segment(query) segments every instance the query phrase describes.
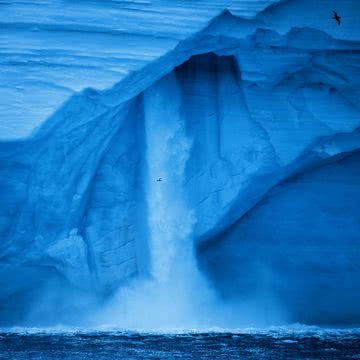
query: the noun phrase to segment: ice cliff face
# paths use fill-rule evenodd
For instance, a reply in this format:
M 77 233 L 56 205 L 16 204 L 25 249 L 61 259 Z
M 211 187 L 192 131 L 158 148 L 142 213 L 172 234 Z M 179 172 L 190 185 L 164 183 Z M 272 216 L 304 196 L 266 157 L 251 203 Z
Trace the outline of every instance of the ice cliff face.
M 55 111 L 72 95 L 88 87 L 104 90 L 114 85 L 132 71 L 139 69 L 175 47 L 177 43 L 203 28 L 214 17 L 227 8 L 239 16 L 250 18 L 277 0 L 198 0 L 191 2 L 180 0 L 104 0 L 59 1 L 55 0 L 29 1 L 8 0 L 0 3 L 1 24 L 0 45 L 0 62 L 2 70 L 0 74 L 0 139 L 16 139 L 26 137 Z
M 0 247 L 0 280 L 1 318 L 3 322 L 18 323 L 30 318 L 35 306 L 43 314 L 53 314 L 54 320 L 63 318 L 54 309 L 64 314 L 86 309 L 92 304 L 107 298 L 130 278 L 151 275 L 160 279 L 169 276 L 168 265 L 184 239 L 192 239 L 180 247 L 196 245 L 198 265 L 225 302 L 256 304 L 267 312 L 270 319 L 273 311 L 265 299 L 271 299 L 284 309 L 289 321 L 324 322 L 357 322 L 360 318 L 359 248 L 360 240 L 360 175 L 359 171 L 360 125 L 359 98 L 360 82 L 358 33 L 347 25 L 340 29 L 328 19 L 331 1 L 312 6 L 314 12 L 304 12 L 304 1 L 290 1 L 268 8 L 253 19 L 242 19 L 225 11 L 201 31 L 179 42 L 175 48 L 105 91 L 87 89 L 73 96 L 49 118 L 33 136 L 27 139 L 0 143 L 0 230 L 2 241 Z M 359 8 L 354 0 L 343 5 L 345 14 Z M 303 15 L 293 25 L 287 15 L 299 12 Z

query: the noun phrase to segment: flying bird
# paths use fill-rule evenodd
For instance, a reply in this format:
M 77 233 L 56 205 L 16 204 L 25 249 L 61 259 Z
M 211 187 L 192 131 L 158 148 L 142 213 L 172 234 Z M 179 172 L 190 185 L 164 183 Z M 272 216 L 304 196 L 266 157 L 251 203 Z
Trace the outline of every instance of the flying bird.
M 333 12 L 334 16 L 331 18 L 334 19 L 337 21 L 338 25 L 342 24 L 341 23 L 341 15 L 340 17 L 334 9 Z
M 160 182 L 162 181 L 162 180 L 161 176 L 160 178 L 159 178 L 155 181 Z

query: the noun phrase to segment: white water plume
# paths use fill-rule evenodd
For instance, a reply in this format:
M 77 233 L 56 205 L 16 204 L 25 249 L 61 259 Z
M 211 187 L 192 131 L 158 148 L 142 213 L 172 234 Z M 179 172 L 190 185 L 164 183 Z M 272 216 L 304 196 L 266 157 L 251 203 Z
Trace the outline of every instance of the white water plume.
M 186 202 L 183 185 L 186 164 L 191 150 L 191 140 L 186 136 L 185 122 L 181 114 L 181 92 L 174 92 L 176 79 L 170 74 L 144 93 L 144 105 L 147 154 L 146 158 L 147 168 L 147 194 L 150 258 L 151 265 L 150 279 L 137 281 L 119 291 L 118 295 L 109 309 L 108 317 L 110 322 L 125 328 L 151 328 L 198 327 L 204 325 L 208 321 L 209 308 L 213 295 L 199 271 L 195 260 L 192 233 L 196 220 L 193 212 Z

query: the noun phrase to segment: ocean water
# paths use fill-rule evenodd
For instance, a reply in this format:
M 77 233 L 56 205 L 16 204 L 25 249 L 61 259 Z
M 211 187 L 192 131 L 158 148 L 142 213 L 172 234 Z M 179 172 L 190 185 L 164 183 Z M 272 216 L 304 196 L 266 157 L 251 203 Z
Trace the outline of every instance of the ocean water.
M 256 359 L 360 359 L 360 329 L 345 329 L 341 330 L 301 327 L 299 328 L 273 328 L 261 330 L 251 329 L 239 330 L 183 331 L 150 332 L 115 330 L 82 330 L 6 329 L 2 329 L 0 333 L 0 359 L 94 359 L 98 360 L 107 359 Z

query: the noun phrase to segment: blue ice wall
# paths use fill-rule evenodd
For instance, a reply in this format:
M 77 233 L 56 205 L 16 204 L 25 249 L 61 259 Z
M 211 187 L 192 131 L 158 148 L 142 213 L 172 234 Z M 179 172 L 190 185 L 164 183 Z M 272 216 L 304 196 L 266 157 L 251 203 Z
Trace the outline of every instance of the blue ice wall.
M 255 206 L 245 214 L 232 226 L 203 247 L 200 256 L 208 273 L 225 298 L 234 298 L 244 301 L 261 304 L 261 309 L 271 318 L 275 310 L 274 304 L 283 309 L 290 309 L 290 321 L 301 319 L 306 322 L 327 324 L 356 322 L 359 317 L 360 284 L 357 280 L 359 272 L 359 242 L 360 220 L 359 208 L 360 198 L 360 154 L 356 152 L 333 160 L 317 168 L 291 177 L 274 188 Z
M 104 91 L 88 89 L 71 97 L 28 140 L 0 142 L 0 281 L 1 321 L 8 324 L 69 322 L 78 323 L 83 316 L 108 301 L 116 291 L 135 279 L 156 277 L 153 271 L 172 261 L 181 267 L 182 261 L 172 253 L 193 254 L 182 250 L 196 248 L 201 269 L 224 303 L 236 303 L 239 318 L 244 310 L 240 305 L 249 302 L 266 311 L 270 323 L 275 312 L 265 299 L 283 309 L 289 321 L 322 322 L 358 322 L 359 314 L 357 307 L 348 305 L 358 299 L 358 269 L 357 264 L 359 178 L 356 154 L 360 147 L 359 124 L 360 69 L 358 65 L 360 44 L 346 31 L 339 36 L 329 23 L 322 31 L 307 18 L 296 27 L 285 25 L 278 32 L 272 21 L 290 4 L 285 2 L 251 20 L 238 18 L 226 12 L 217 17 L 203 30 L 178 43 L 171 51 Z M 155 229 L 159 222 L 153 220 L 157 209 L 164 215 L 160 225 L 167 229 L 165 238 Z M 344 297 L 335 296 L 340 289 Z
M 27 292 L 38 299 L 49 296 L 50 312 L 55 315 L 55 308 L 63 309 L 64 314 L 68 303 L 86 310 L 82 300 L 110 293 L 122 279 L 142 272 L 147 265 L 142 259 L 147 250 L 144 222 L 145 215 L 143 175 L 144 132 L 142 120 L 142 101 L 140 97 L 129 104 L 113 109 L 88 121 L 85 125 L 67 129 L 60 134 L 56 131 L 51 135 L 41 135 L 25 142 L 3 144 L 1 176 L 2 200 L 1 206 L 2 262 L 2 300 L 4 304 L 14 297 L 10 308 L 14 308 L 15 320 L 19 321 L 32 303 L 37 304 L 36 300 L 27 300 Z M 75 300 L 69 296 L 68 289 L 73 289 L 81 294 Z M 63 308 L 53 301 L 52 297 L 59 297 Z M 9 274 L 17 280 L 9 283 Z M 8 307 L 3 308 L 6 314 Z

